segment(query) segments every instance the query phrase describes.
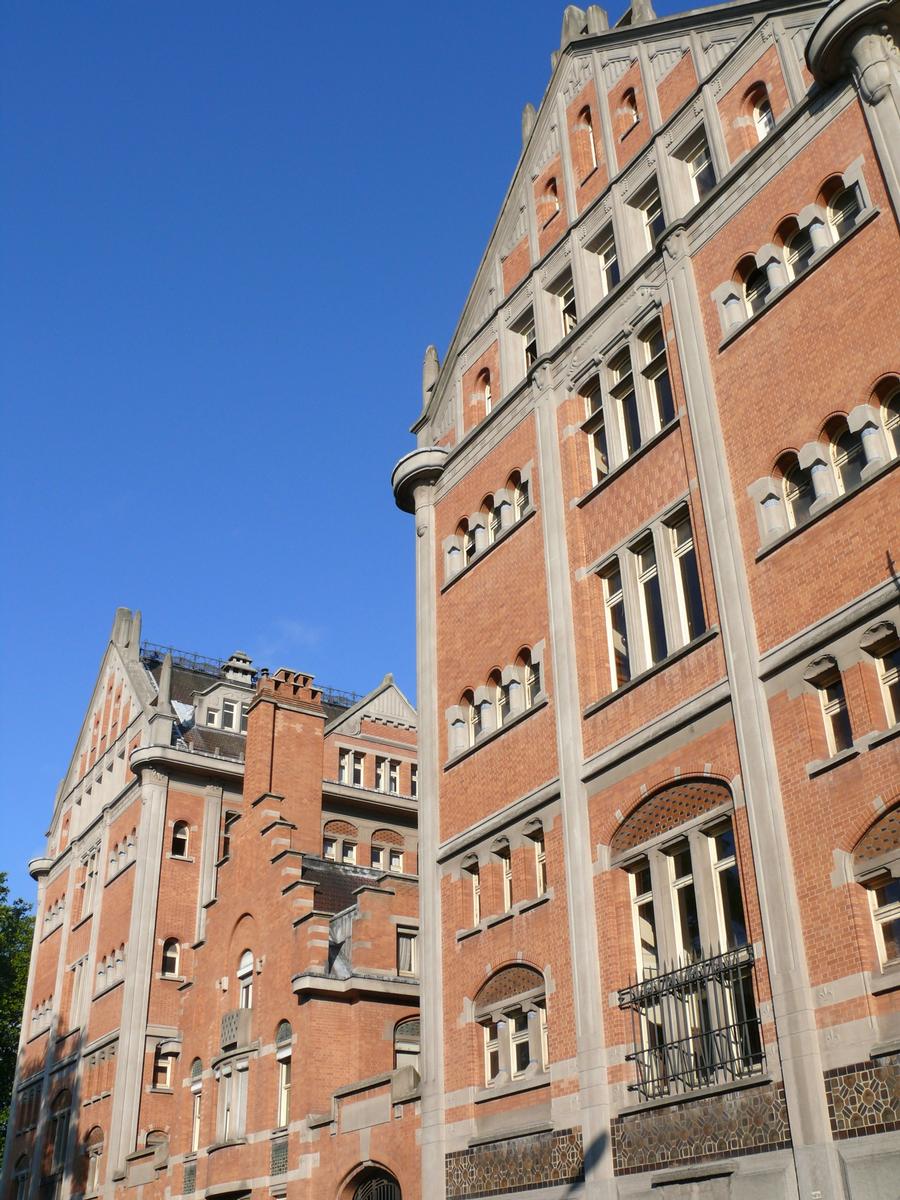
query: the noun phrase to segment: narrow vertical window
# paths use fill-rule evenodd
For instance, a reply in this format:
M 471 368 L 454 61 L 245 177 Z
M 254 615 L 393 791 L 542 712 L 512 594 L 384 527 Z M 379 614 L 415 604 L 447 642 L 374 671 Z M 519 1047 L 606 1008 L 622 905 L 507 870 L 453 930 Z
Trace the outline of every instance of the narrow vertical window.
M 248 1009 L 252 1008 L 253 992 L 253 959 L 252 952 L 248 949 L 243 952 L 240 958 L 237 972 L 239 995 L 239 1009 Z
M 562 288 L 558 294 L 562 321 L 563 337 L 576 328 L 578 320 L 574 282 L 570 275 L 567 280 L 563 283 Z
M 845 236 L 855 225 L 862 209 L 860 194 L 858 186 L 855 184 L 843 189 L 833 198 L 829 206 L 828 213 L 834 232 L 838 238 Z
M 836 427 L 831 439 L 831 454 L 840 492 L 844 494 L 859 486 L 862 480 L 862 470 L 865 464 L 865 454 L 859 434 L 851 432 L 845 420 Z
M 676 582 L 681 620 L 686 641 L 691 642 L 706 630 L 699 571 L 689 515 L 684 512 L 671 527 L 672 550 L 676 569 Z
M 362 787 L 364 782 L 364 763 L 365 755 L 361 752 L 354 752 L 352 759 L 352 782 L 353 786 Z
M 613 688 L 618 688 L 630 680 L 631 673 L 626 616 L 621 574 L 618 562 L 616 561 L 604 572 L 603 580 L 608 642 L 610 650 L 610 665 Z
M 619 423 L 622 442 L 623 457 L 630 457 L 641 446 L 641 435 L 630 352 L 627 348 L 613 359 L 609 366 L 611 380 L 610 393 L 618 407 Z
M 814 495 L 810 473 L 799 466 L 799 461 L 795 459 L 784 470 L 782 484 L 789 525 L 792 529 L 802 524 L 809 518 Z
M 390 760 L 388 770 L 388 790 L 390 794 L 399 794 L 400 789 L 399 785 L 400 765 L 399 761 L 395 760 Z
M 481 897 L 480 868 L 478 862 L 474 861 L 466 866 L 465 869 L 469 877 L 470 901 L 471 905 L 472 925 L 477 926 L 482 918 Z
M 660 429 L 675 417 L 675 407 L 668 369 L 665 338 L 660 320 L 656 320 L 641 336 L 646 364 L 642 372 L 647 382 L 652 398 L 656 428 Z
M 336 859 L 337 847 L 337 840 L 333 837 L 323 837 L 323 857 L 328 860 L 333 861 Z
M 825 727 L 827 745 L 831 757 L 852 746 L 853 739 L 846 697 L 840 672 L 836 670 L 821 680 L 818 686 Z
M 511 851 L 508 844 L 496 850 L 496 855 L 501 867 L 503 911 L 507 912 L 511 909 L 513 902 L 513 885 Z
M 165 977 L 177 977 L 179 973 L 180 953 L 180 946 L 178 940 L 173 938 L 165 940 L 163 948 L 161 967 L 161 974 Z
M 189 844 L 189 828 L 186 822 L 176 822 L 173 828 L 171 847 L 171 852 L 174 857 L 187 857 Z
M 417 970 L 416 951 L 417 935 L 415 930 L 400 928 L 397 933 L 397 971 L 399 975 L 415 975 Z
M 389 849 L 389 868 L 391 872 L 398 873 L 403 873 L 403 861 L 404 857 L 402 851 L 397 849 Z
M 585 147 L 587 151 L 585 165 L 586 169 L 584 179 L 597 167 L 598 162 L 591 109 L 586 105 L 579 114 L 579 124 L 584 135 Z
M 620 271 L 612 225 L 603 230 L 594 246 L 594 250 L 599 262 L 602 291 L 604 297 L 610 293 L 618 284 L 620 280 Z
M 667 656 L 668 651 L 658 567 L 652 536 L 634 550 L 637 560 L 638 579 L 640 588 L 644 631 L 648 657 L 651 664 L 661 661 Z
M 350 784 L 350 761 L 351 751 L 342 748 L 339 752 L 339 782 L 346 784 Z
M 278 1060 L 278 1095 L 276 1119 L 278 1128 L 286 1127 L 289 1123 L 290 1117 L 291 1067 L 291 1058 L 289 1054 Z
M 744 285 L 745 302 L 750 315 L 760 312 L 765 306 L 770 294 L 771 288 L 768 275 L 764 267 L 756 267 L 750 271 L 745 280 Z
M 884 654 L 879 660 L 878 664 L 880 681 L 883 693 L 887 720 L 889 725 L 900 723 L 900 646 L 895 646 Z
M 382 757 L 376 757 L 375 762 L 375 789 L 382 792 L 387 790 L 387 781 L 386 770 L 387 760 Z
M 697 961 L 702 958 L 702 946 L 690 847 L 685 843 L 670 853 L 672 884 L 675 896 L 676 924 L 676 938 L 684 962 Z
M 653 901 L 651 874 L 648 861 L 644 859 L 629 870 L 631 888 L 634 931 L 639 980 L 653 977 L 658 972 L 659 958 L 656 919 Z
M 537 896 L 543 896 L 547 891 L 546 849 L 543 829 L 540 828 L 529 834 L 534 848 Z
M 719 918 L 721 949 L 732 950 L 748 944 L 748 936 L 740 885 L 734 834 L 732 824 L 728 822 L 709 834 L 713 858 L 713 867 L 716 886 L 716 899 Z
M 237 728 L 237 713 L 238 707 L 235 700 L 225 699 L 222 705 L 222 729 L 233 730 Z
M 354 865 L 357 860 L 357 847 L 356 843 L 345 839 L 342 843 L 341 858 L 342 863 L 349 865 Z
M 410 765 L 410 794 L 412 798 L 417 798 L 418 794 L 418 768 L 416 762 Z
M 609 473 L 608 444 L 602 393 L 599 381 L 595 379 L 585 395 L 586 419 L 582 427 L 587 435 L 590 449 L 592 482 L 595 485 Z
M 760 85 L 752 94 L 752 117 L 758 141 L 762 141 L 775 126 L 775 121 L 767 91 L 764 85 Z
M 652 250 L 665 228 L 665 220 L 658 188 L 655 181 L 636 198 L 635 203 L 640 212 L 644 231 L 645 246 L 648 250 Z
M 249 709 L 249 704 L 241 704 L 240 709 L 240 732 L 246 734 L 248 729 Z
M 900 961 L 900 880 L 893 878 L 870 888 L 869 893 L 877 935 L 879 954 L 883 965 Z

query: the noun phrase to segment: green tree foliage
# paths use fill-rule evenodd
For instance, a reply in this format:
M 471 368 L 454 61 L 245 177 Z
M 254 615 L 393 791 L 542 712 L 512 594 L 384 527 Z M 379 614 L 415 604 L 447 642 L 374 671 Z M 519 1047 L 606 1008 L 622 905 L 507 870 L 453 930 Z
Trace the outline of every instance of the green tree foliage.
M 2 1161 L 10 1102 L 15 1074 L 19 1034 L 27 982 L 34 920 L 29 903 L 19 899 L 10 902 L 6 872 L 0 872 L 0 1161 Z

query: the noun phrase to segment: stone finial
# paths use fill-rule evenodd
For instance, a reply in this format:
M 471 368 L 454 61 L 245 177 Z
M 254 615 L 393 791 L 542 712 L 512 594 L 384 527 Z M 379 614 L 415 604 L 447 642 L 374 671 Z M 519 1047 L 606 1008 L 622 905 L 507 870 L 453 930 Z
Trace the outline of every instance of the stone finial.
M 564 9 L 560 42 L 560 50 L 564 49 L 571 42 L 584 35 L 587 30 L 587 16 L 584 10 L 575 5 L 571 4 Z
M 631 9 L 631 23 L 634 24 L 655 20 L 656 15 L 652 5 L 651 0 L 632 0 Z
M 523 108 L 521 121 L 522 131 L 522 138 L 523 150 L 527 143 L 536 123 L 536 111 L 534 105 L 529 102 Z
M 171 693 L 173 662 L 170 650 L 165 656 L 162 663 L 158 685 L 159 689 L 156 703 L 157 711 L 167 715 L 171 714 Z
M 587 23 L 587 31 L 589 35 L 597 35 L 609 29 L 609 21 L 607 11 L 598 5 L 591 5 L 586 9 Z
M 140 653 L 141 625 L 141 614 L 138 609 L 132 614 L 131 610 L 125 607 L 119 607 L 116 611 L 110 639 L 123 653 L 124 657 L 131 661 L 137 661 Z
M 436 383 L 440 372 L 440 363 L 437 348 L 433 345 L 429 345 L 426 350 L 423 365 L 422 385 L 423 395 L 423 407 L 427 406 Z

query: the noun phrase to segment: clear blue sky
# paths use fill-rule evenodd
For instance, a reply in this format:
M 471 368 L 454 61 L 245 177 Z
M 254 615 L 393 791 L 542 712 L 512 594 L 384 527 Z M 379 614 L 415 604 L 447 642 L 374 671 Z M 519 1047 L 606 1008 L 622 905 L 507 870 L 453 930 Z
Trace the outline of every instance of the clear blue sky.
M 388 480 L 394 461 L 413 445 L 407 428 L 420 409 L 421 356 L 428 341 L 445 349 L 517 159 L 522 105 L 541 100 L 565 5 L 555 0 L 455 0 L 452 4 L 209 0 L 137 2 L 126 0 L 6 0 L 0 37 L 0 98 L 3 114 L 0 213 L 0 393 L 4 409 L 0 691 L 5 833 L 0 862 L 17 894 L 34 895 L 24 861 L 41 850 L 57 784 L 65 772 L 117 605 L 143 609 L 145 638 L 218 657 L 243 647 L 261 664 L 308 670 L 332 685 L 365 692 L 390 669 L 414 696 L 413 524 L 394 508 Z

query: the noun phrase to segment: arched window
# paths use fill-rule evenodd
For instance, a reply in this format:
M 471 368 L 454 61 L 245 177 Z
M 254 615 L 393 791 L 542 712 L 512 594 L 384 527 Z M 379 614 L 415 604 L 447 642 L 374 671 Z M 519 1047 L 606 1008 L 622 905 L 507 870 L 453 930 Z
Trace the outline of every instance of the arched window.
M 613 868 L 625 871 L 630 889 L 636 978 L 619 992 L 620 1007 L 631 1011 L 637 1081 L 629 1087 L 645 1099 L 673 1095 L 759 1073 L 765 1060 L 753 984 L 754 954 L 746 918 L 733 822 L 733 802 L 726 784 L 706 778 L 679 780 L 645 798 L 621 823 L 609 842 Z M 686 968 L 691 982 L 685 988 Z
M 525 648 L 519 652 L 516 662 L 520 670 L 523 690 L 524 709 L 532 708 L 542 693 L 541 663 L 533 657 L 531 649 Z
M 523 480 L 519 471 L 512 473 L 507 482 L 506 486 L 512 497 L 513 515 L 513 522 L 520 520 L 530 508 L 530 497 L 528 480 Z
M 893 457 L 900 457 L 900 387 L 891 393 L 884 401 L 882 407 L 883 422 L 888 441 L 890 451 Z
M 52 1103 L 48 1143 L 49 1144 L 50 1174 L 55 1175 L 61 1173 L 65 1164 L 69 1125 L 71 1102 L 71 1093 L 67 1090 L 63 1090 L 57 1094 Z
M 510 717 L 510 693 L 509 684 L 504 684 L 500 670 L 494 670 L 489 677 L 489 683 L 493 697 L 494 719 L 494 727 L 499 730 Z
M 832 461 L 838 485 L 838 489 L 841 494 L 847 493 L 859 485 L 862 480 L 862 470 L 866 462 L 864 449 L 860 435 L 850 430 L 846 419 L 841 418 L 834 422 L 828 431 Z
M 13 1174 L 14 1183 L 13 1200 L 27 1200 L 30 1180 L 30 1161 L 28 1156 L 23 1154 L 16 1161 Z
M 585 177 L 597 167 L 597 156 L 593 125 L 592 113 L 589 106 L 585 106 L 580 111 L 578 121 L 584 139 L 585 157 Z
M 775 126 L 775 122 L 767 90 L 764 84 L 760 83 L 752 88 L 749 96 L 752 118 L 758 141 L 762 141 Z
M 815 498 L 809 469 L 801 468 L 796 454 L 782 464 L 782 492 L 789 525 L 792 529 L 802 524 L 809 518 L 811 506 Z
M 290 1105 L 292 1062 L 291 1050 L 292 1040 L 292 1030 L 289 1022 L 283 1019 L 277 1027 L 275 1040 L 276 1046 L 277 1081 L 276 1124 L 279 1128 L 287 1127 L 290 1120 Z
M 145 1141 L 145 1148 L 157 1147 L 167 1145 L 169 1140 L 167 1134 L 161 1130 L 151 1130 L 146 1134 Z
M 482 399 L 484 408 L 484 414 L 487 415 L 491 412 L 492 402 L 491 375 L 489 370 L 485 369 L 479 375 L 476 384 L 476 388 Z
M 252 1007 L 253 989 L 253 956 L 251 950 L 247 949 L 241 954 L 237 971 L 239 994 L 239 1009 L 248 1009 Z
M 469 528 L 469 523 L 465 519 L 459 523 L 455 534 L 459 538 L 462 549 L 462 557 L 463 565 L 467 565 L 474 559 L 477 547 L 475 530 Z
M 810 228 L 805 228 L 795 230 L 785 241 L 786 261 L 789 275 L 792 279 L 803 273 L 809 265 L 814 253 L 814 248 Z
M 867 889 L 879 962 L 882 967 L 900 962 L 900 807 L 894 807 L 879 817 L 858 842 L 853 854 L 853 870 L 856 881 Z
M 838 238 L 845 236 L 855 225 L 862 210 L 862 206 L 859 188 L 856 184 L 840 189 L 832 198 L 828 207 L 829 220 L 835 233 Z
M 418 1072 L 419 1066 L 420 1044 L 420 1018 L 415 1017 L 406 1019 L 396 1024 L 394 1032 L 394 1069 L 400 1069 L 407 1066 L 411 1066 Z
M 175 823 L 173 829 L 171 847 L 171 852 L 174 857 L 187 857 L 189 845 L 189 827 L 186 822 L 180 821 Z
M 558 193 L 558 187 L 556 178 L 552 177 L 546 183 L 543 194 L 544 206 L 544 224 L 548 223 L 560 212 L 560 203 Z
M 473 747 L 481 734 L 482 728 L 480 707 L 475 704 L 474 693 L 470 690 L 464 693 L 460 702 L 460 707 L 464 712 L 466 745 Z
M 622 100 L 621 111 L 624 118 L 624 133 L 639 122 L 639 115 L 635 91 L 631 87 L 623 93 Z
M 754 266 L 744 276 L 743 285 L 745 302 L 748 314 L 752 315 L 762 310 L 766 303 L 770 293 L 770 282 L 765 268 Z
M 379 1171 L 367 1177 L 355 1190 L 353 1200 L 401 1200 L 401 1193 L 399 1185 L 395 1179 L 383 1172 Z
M 485 1083 L 490 1086 L 498 1086 L 510 1080 L 532 1076 L 547 1069 L 548 1057 L 545 982 L 541 972 L 523 963 L 501 969 L 487 981 L 476 995 L 474 1005 L 475 1019 L 482 1031 L 485 1077 Z
M 501 505 L 494 496 L 487 496 L 482 503 L 481 510 L 484 515 L 487 534 L 487 542 L 492 545 L 502 530 L 502 516 Z
M 164 977 L 176 977 L 179 975 L 180 955 L 180 945 L 177 939 L 171 938 L 165 941 L 163 946 L 161 966 L 161 972 Z
M 190 1084 L 192 1103 L 191 1126 L 191 1152 L 196 1153 L 200 1147 L 202 1124 L 202 1061 L 196 1057 L 191 1064 L 190 1077 Z
M 85 1188 L 85 1195 L 93 1195 L 99 1191 L 101 1183 L 101 1169 L 104 1144 L 103 1130 L 96 1126 L 88 1133 L 85 1144 L 85 1152 L 87 1159 L 87 1168 Z

